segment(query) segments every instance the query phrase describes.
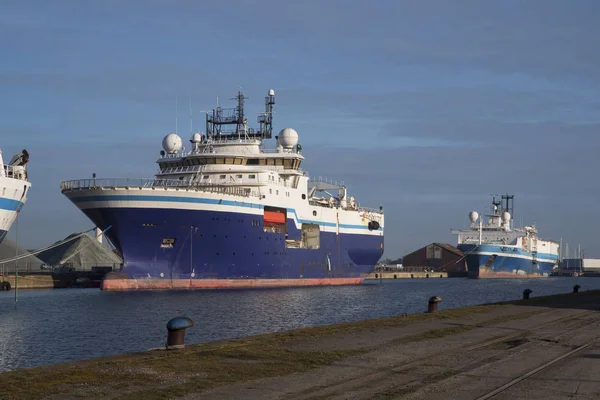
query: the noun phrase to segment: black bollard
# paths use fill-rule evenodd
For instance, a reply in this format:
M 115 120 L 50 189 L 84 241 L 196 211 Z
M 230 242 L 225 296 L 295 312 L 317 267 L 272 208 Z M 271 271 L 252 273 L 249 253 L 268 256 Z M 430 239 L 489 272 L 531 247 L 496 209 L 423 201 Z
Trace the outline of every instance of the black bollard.
M 573 289 L 573 293 L 578 293 L 579 290 L 581 286 L 579 284 L 575 284 L 577 285 L 574 285 Z
M 434 296 L 430 298 L 428 302 L 428 313 L 432 313 L 436 311 L 437 311 L 438 305 L 438 303 L 442 301 L 442 299 L 438 296 Z
M 167 324 L 168 335 L 166 347 L 167 350 L 184 348 L 185 330 L 195 325 L 191 319 L 187 317 L 182 316 L 171 319 Z
M 523 292 L 523 299 L 529 299 L 530 297 L 530 293 L 531 295 L 532 291 L 531 289 L 525 289 Z

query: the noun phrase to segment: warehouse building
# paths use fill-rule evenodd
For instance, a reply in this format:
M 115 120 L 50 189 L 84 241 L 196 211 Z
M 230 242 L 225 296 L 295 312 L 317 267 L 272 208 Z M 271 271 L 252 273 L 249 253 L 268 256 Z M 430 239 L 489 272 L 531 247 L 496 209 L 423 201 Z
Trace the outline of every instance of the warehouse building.
M 439 272 L 447 272 L 466 273 L 464 254 L 460 250 L 453 246 L 445 243 L 436 243 L 430 244 L 404 256 L 403 259 L 403 266 L 404 270 L 425 270 Z

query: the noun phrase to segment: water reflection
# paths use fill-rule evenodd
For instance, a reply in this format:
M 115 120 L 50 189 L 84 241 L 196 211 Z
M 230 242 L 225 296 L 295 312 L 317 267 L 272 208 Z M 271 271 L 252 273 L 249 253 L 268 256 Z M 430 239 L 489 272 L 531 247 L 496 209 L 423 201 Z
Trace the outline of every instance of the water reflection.
M 339 322 L 425 311 L 429 296 L 440 295 L 443 300 L 440 309 L 520 298 L 523 290 L 528 287 L 533 290 L 532 296 L 570 292 L 575 283 L 581 284 L 582 290 L 600 289 L 600 279 L 588 278 L 551 278 L 530 280 L 500 280 L 436 279 L 376 281 L 358 286 L 237 290 L 109 293 L 93 289 L 76 289 L 19 291 L 19 303 L 14 305 L 14 292 L 0 292 L 0 371 L 120 353 L 141 351 L 165 345 L 166 323 L 172 317 L 185 314 L 194 320 L 195 326 L 186 332 L 186 343 L 202 342 Z

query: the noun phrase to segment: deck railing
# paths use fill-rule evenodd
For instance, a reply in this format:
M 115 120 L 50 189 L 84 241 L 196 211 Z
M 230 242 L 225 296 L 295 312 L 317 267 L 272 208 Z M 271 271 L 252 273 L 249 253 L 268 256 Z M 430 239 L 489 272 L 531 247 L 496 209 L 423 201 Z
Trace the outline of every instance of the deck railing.
M 97 189 L 122 189 L 141 188 L 177 188 L 202 191 L 205 192 L 225 194 L 247 197 L 260 197 L 259 193 L 249 188 L 223 185 L 196 183 L 191 183 L 180 180 L 137 179 L 130 178 L 96 179 L 86 179 L 66 181 L 61 183 L 61 191 L 67 191 Z

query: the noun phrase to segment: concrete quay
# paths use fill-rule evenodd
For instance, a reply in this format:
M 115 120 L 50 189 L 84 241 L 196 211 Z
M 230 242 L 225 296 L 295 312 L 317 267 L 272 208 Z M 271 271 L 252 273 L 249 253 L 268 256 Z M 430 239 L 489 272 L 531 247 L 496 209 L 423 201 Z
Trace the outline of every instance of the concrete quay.
M 417 279 L 440 278 L 448 278 L 448 273 L 446 272 L 403 272 L 397 271 L 395 272 L 372 272 L 367 276 L 366 280 L 391 279 Z
M 170 399 L 523 399 L 588 399 L 600 397 L 600 312 L 600 291 L 584 291 L 503 303 L 331 325 L 189 346 L 179 350 L 157 350 L 0 373 L 0 399 L 64 399 L 85 398 Z M 195 321 L 194 329 L 202 329 L 201 321 Z
M 4 275 L 0 275 L 0 290 L 14 290 L 18 288 L 20 290 L 33 289 L 49 289 L 72 288 L 94 288 L 100 287 L 101 281 L 105 274 L 101 272 L 83 271 L 74 271 L 72 272 L 56 273 L 52 272 L 40 273 L 32 273 L 26 272 L 17 276 L 13 274 Z
M 17 277 L 14 275 L 10 275 L 0 276 L 0 284 L 4 282 L 8 282 L 10 288 L 13 289 L 17 286 L 17 278 L 18 280 L 18 289 L 45 289 L 54 288 L 55 284 L 54 280 L 52 276 L 48 274 L 38 274 L 34 275 L 32 274 L 30 275 L 20 275 Z

